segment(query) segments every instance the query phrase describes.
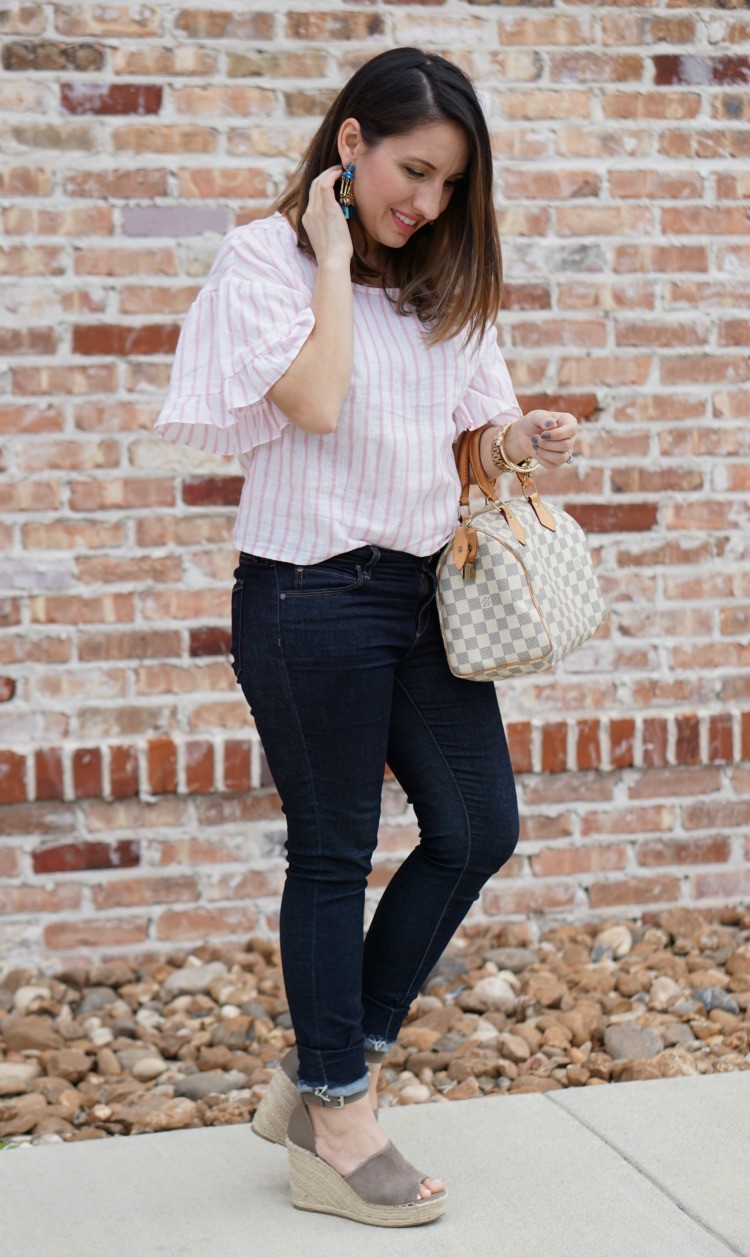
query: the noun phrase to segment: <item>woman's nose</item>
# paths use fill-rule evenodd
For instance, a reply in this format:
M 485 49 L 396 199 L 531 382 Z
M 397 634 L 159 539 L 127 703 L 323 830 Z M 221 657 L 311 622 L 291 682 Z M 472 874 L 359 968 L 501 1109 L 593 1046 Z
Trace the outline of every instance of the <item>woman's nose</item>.
M 415 213 L 419 214 L 419 216 L 428 220 L 433 220 L 440 214 L 442 191 L 437 189 L 420 188 L 417 194 L 413 199 Z

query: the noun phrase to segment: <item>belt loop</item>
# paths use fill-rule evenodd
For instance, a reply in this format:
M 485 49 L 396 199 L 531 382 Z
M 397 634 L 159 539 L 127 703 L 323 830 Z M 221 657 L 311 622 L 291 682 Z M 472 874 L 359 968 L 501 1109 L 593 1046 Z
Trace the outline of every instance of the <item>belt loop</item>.
M 370 558 L 365 565 L 364 573 L 366 579 L 370 579 L 375 563 L 380 559 L 380 550 L 376 545 L 369 543 L 369 547 L 372 553 Z

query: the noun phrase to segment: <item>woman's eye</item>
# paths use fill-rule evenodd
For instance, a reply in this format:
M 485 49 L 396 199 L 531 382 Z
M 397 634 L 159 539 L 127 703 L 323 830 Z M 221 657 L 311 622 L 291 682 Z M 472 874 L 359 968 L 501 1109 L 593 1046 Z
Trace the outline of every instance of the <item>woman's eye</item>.
M 411 175 L 419 178 L 423 177 L 423 172 L 416 171 L 410 168 L 406 167 L 405 170 Z M 446 181 L 445 186 L 449 188 L 455 187 L 459 180 L 455 180 L 451 182 Z

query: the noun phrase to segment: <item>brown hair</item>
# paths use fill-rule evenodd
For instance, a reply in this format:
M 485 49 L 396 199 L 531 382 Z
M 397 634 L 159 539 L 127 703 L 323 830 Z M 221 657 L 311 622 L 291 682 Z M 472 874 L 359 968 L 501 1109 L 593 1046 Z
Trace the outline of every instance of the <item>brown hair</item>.
M 285 189 L 269 209 L 268 215 L 277 211 L 287 216 L 297 232 L 298 246 L 314 259 L 314 251 L 301 221 L 307 206 L 311 182 L 324 170 L 340 162 L 337 139 L 341 124 L 350 116 L 358 119 L 365 144 L 371 148 L 387 137 L 403 134 L 426 123 L 454 121 L 464 128 L 470 151 L 466 175 L 456 185 L 447 207 L 434 222 L 426 225 L 401 249 L 393 249 L 389 267 L 400 293 L 390 301 L 401 315 L 414 311 L 422 323 L 431 325 L 426 338 L 431 345 L 465 331 L 467 340 L 496 321 L 503 294 L 501 253 L 492 197 L 492 152 L 486 121 L 472 82 L 462 70 L 443 57 L 411 46 L 384 51 L 360 66 L 335 98 Z M 378 276 L 355 249 L 351 264 L 352 281 L 357 282 Z

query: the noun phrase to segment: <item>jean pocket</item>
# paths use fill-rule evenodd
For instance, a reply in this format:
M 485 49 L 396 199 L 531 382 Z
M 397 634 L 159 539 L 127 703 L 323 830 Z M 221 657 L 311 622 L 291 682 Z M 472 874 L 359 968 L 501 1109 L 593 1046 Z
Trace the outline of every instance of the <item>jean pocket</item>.
M 237 578 L 233 587 L 231 595 L 231 643 L 232 665 L 236 680 L 239 685 L 241 678 L 241 651 L 242 629 L 242 611 L 244 584 L 243 578 Z
M 337 556 L 311 565 L 293 565 L 294 577 L 293 584 L 285 588 L 282 597 L 299 596 L 305 597 L 335 595 L 358 589 L 364 582 L 364 571 L 362 563 Z

